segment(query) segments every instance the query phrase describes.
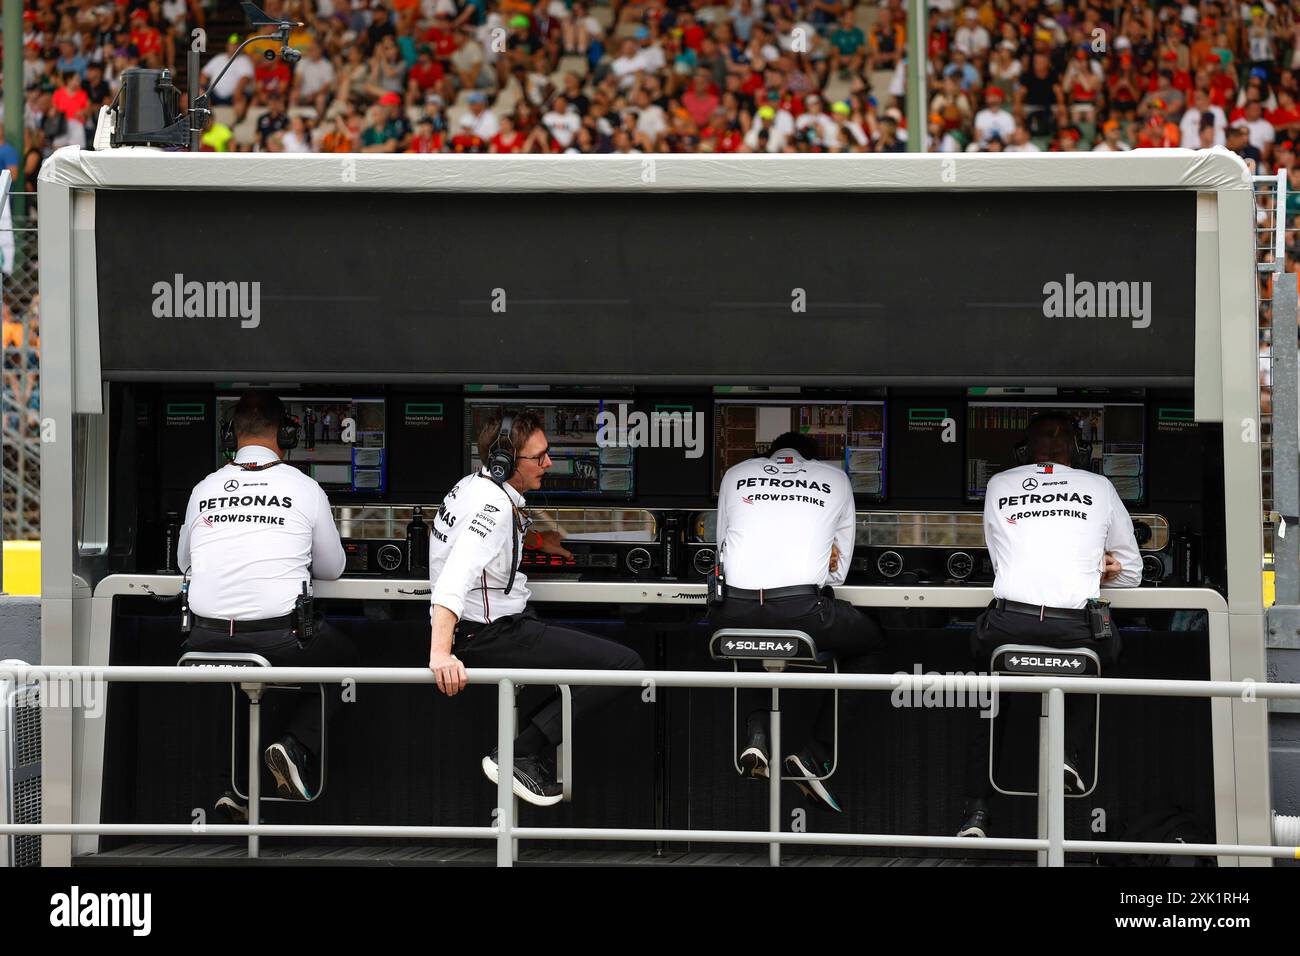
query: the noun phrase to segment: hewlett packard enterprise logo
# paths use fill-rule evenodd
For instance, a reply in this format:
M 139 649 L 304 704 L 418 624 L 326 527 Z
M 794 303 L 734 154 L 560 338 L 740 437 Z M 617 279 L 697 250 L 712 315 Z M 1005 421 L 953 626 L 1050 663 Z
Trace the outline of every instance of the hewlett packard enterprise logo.
M 1089 318 L 1106 319 L 1118 318 L 1130 320 L 1133 329 L 1144 329 L 1151 325 L 1152 291 L 1150 281 L 1109 281 L 1095 282 L 1076 279 L 1073 273 L 1067 273 L 1064 282 L 1050 280 L 1042 288 L 1043 297 L 1042 313 L 1045 318 L 1085 319 Z

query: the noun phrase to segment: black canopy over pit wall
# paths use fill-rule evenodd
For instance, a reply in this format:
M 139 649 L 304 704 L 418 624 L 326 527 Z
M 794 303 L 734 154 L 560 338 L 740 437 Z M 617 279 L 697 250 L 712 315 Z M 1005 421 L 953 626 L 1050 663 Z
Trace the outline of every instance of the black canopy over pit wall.
M 469 380 L 582 380 L 594 377 L 664 381 L 828 380 L 911 384 L 955 382 L 1190 384 L 1194 374 L 1196 198 L 1191 192 L 980 194 L 773 193 L 765 195 L 437 194 L 269 194 L 239 205 L 220 192 L 192 193 L 182 203 L 166 192 L 106 191 L 99 193 L 96 228 L 102 367 L 105 378 L 235 378 Z

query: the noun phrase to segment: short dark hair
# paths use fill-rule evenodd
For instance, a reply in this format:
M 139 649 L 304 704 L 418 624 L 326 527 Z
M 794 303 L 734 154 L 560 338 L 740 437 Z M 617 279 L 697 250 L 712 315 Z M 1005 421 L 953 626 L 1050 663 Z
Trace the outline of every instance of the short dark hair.
M 513 421 L 509 436 L 511 445 L 517 454 L 535 431 L 545 428 L 542 419 L 534 413 L 525 411 L 517 412 L 506 410 L 505 415 L 513 415 Z M 494 415 L 484 423 L 479 433 L 477 443 L 480 463 L 486 467 L 490 453 L 497 440 L 500 431 L 503 415 Z
M 1052 462 L 1069 465 L 1074 461 L 1076 439 L 1078 426 L 1074 418 L 1066 412 L 1046 412 L 1034 417 L 1027 428 L 1026 437 L 1028 456 L 1027 463 L 1039 463 Z
M 787 432 L 780 435 L 771 443 L 769 456 L 782 449 L 789 449 L 793 450 L 806 460 L 814 460 L 817 456 L 817 449 L 815 441 L 808 435 L 796 432 Z
M 284 407 L 280 398 L 270 390 L 247 390 L 239 399 L 232 417 L 232 426 L 237 439 L 249 437 L 261 437 L 278 432 L 285 415 Z

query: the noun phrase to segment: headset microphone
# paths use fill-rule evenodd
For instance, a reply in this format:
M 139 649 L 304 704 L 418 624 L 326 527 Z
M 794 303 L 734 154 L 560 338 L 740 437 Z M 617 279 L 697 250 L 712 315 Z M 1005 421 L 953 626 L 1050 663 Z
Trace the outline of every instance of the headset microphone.
M 281 421 L 276 433 L 277 444 L 281 450 L 287 451 L 297 447 L 301 430 L 300 422 L 286 411 L 281 412 Z M 233 417 L 222 422 L 220 426 L 220 443 L 222 451 L 229 456 L 233 456 L 238 448 L 238 442 L 233 423 Z
M 486 466 L 489 476 L 499 485 L 504 483 L 514 474 L 516 465 L 516 453 L 511 435 L 514 423 L 514 415 L 503 414 L 497 435 L 489 451 Z
M 1074 417 L 1063 412 L 1045 412 L 1034 416 L 1026 431 L 1032 430 L 1037 423 L 1048 420 L 1061 422 L 1070 428 L 1071 439 L 1071 467 L 1083 470 L 1090 470 L 1091 461 L 1092 443 L 1084 440 L 1081 425 Z M 1028 437 L 1024 437 L 1014 447 L 1014 455 L 1017 465 L 1029 464 L 1029 444 Z

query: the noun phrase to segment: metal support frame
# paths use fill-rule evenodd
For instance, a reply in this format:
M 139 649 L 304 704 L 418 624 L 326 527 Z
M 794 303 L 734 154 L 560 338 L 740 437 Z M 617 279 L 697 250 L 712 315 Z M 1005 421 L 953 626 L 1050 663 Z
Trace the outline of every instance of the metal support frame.
M 0 834 L 206 836 L 345 836 L 428 839 L 495 839 L 498 866 L 513 865 L 512 839 L 663 841 L 934 848 L 988 851 L 1047 851 L 1049 865 L 1062 866 L 1065 852 L 1186 855 L 1218 855 L 1220 859 L 1252 858 L 1262 862 L 1300 857 L 1300 847 L 1278 847 L 1263 843 L 1179 844 L 1065 840 L 1064 835 L 1064 798 L 1061 766 L 1064 754 L 1064 694 L 1093 693 L 1139 696 L 1300 700 L 1300 683 L 1092 678 L 1084 688 L 1078 678 L 1015 676 L 999 678 L 1001 692 L 1048 694 L 1048 798 L 1047 839 L 985 838 L 976 845 L 968 838 L 889 834 L 801 833 L 746 831 L 517 827 L 512 800 L 512 775 L 498 773 L 497 814 L 492 827 L 275 825 L 210 825 L 196 830 L 191 824 L 122 824 L 58 822 L 0 825 Z M 774 689 L 839 689 L 857 691 L 923 690 L 925 674 L 823 674 L 504 669 L 476 668 L 467 671 L 468 683 L 498 685 L 498 760 L 513 763 L 514 686 L 519 684 L 640 687 L 648 679 L 663 687 L 764 687 Z M 99 679 L 110 682 L 169 683 L 226 683 L 242 681 L 238 668 L 130 666 L 92 667 L 4 667 L 0 671 L 13 682 Z M 261 675 L 265 683 L 338 682 L 346 680 L 377 684 L 433 684 L 435 677 L 427 668 L 271 668 Z M 953 689 L 964 694 L 979 688 L 980 676 L 951 676 Z
M 327 727 L 324 684 L 318 684 L 321 701 L 320 780 L 315 793 L 305 801 L 275 796 L 261 797 L 261 769 L 258 757 L 261 751 L 261 702 L 265 692 L 279 690 L 310 693 L 308 689 L 298 686 L 241 679 L 231 683 L 231 785 L 234 793 L 248 802 L 248 820 L 259 823 L 261 802 L 305 803 L 317 800 L 325 789 L 327 761 Z M 268 659 L 253 652 L 188 652 L 178 660 L 177 667 L 272 668 Z M 237 741 L 236 682 L 248 699 L 247 765 L 248 793 L 239 790 L 236 769 Z M 259 854 L 258 838 L 250 834 L 248 844 L 249 858 L 257 858 Z
M 1082 655 L 1092 660 L 1100 677 L 1100 660 L 1094 652 L 1086 648 L 1057 648 L 1035 645 L 1002 645 L 995 649 L 991 659 L 995 665 L 1005 652 L 1032 652 Z M 1100 775 L 1099 748 L 1101 695 L 1096 695 L 1096 709 L 1094 719 L 1093 778 L 1085 792 L 1069 795 L 1073 798 L 1083 798 L 1091 795 L 1095 789 Z M 1046 792 L 1040 772 L 1036 792 L 1005 790 L 996 782 L 994 759 L 993 736 L 991 731 L 988 752 L 989 781 L 997 792 L 1009 796 L 1041 797 Z M 1045 692 L 1042 696 L 1039 720 L 1039 767 L 1041 771 L 1044 764 L 1047 735 L 1046 721 L 1048 710 L 1047 696 Z M 991 667 L 993 677 L 999 680 L 1005 675 Z M 1040 798 L 1040 824 L 1044 820 L 1042 802 Z M 991 716 L 990 721 L 997 719 Z
M 789 667 L 823 670 L 838 674 L 838 661 L 832 657 L 824 663 L 818 659 L 819 655 L 814 640 L 805 631 L 785 629 L 744 628 L 725 628 L 715 631 L 710 638 L 710 651 L 714 659 L 732 661 L 734 673 L 740 673 L 739 664 L 742 659 L 757 661 L 769 673 L 782 673 Z M 769 831 L 775 834 L 781 833 L 781 808 L 780 785 L 783 781 L 793 782 L 806 779 L 825 780 L 833 776 L 838 766 L 839 688 L 833 689 L 833 709 L 834 717 L 831 767 L 824 775 L 810 777 L 785 776 L 783 772 L 781 712 L 779 688 L 774 686 L 771 691 L 769 714 L 769 727 L 771 758 L 769 765 Z M 727 637 L 786 639 L 796 640 L 810 652 L 810 657 L 780 658 L 743 658 L 717 653 L 720 640 Z M 735 755 L 735 745 L 738 738 L 738 688 L 732 687 L 732 717 L 733 766 L 738 774 L 742 772 Z M 781 859 L 781 843 L 775 840 L 769 847 L 770 866 L 779 867 Z
M 1296 274 L 1284 271 L 1273 275 L 1273 316 L 1274 340 L 1271 352 L 1272 380 L 1272 432 L 1273 505 L 1276 513 L 1274 542 L 1275 604 L 1266 610 L 1267 645 L 1269 649 L 1300 650 L 1300 524 L 1285 522 L 1300 515 L 1300 389 L 1297 370 L 1297 350 L 1278 340 L 1275 330 L 1295 328 L 1299 311 Z M 1272 708 L 1277 710 L 1300 710 L 1289 702 L 1276 702 Z
M 1266 675 L 1260 576 L 1262 560 L 1259 444 L 1241 438 L 1242 423 L 1258 417 L 1257 281 L 1254 202 L 1245 165 L 1226 151 L 1148 150 L 1113 164 L 1107 157 L 775 156 L 762 163 L 688 156 L 661 157 L 654 177 L 644 178 L 638 157 L 509 158 L 469 170 L 455 157 L 357 156 L 355 182 L 340 184 L 336 162 L 325 155 L 294 160 L 295 191 L 400 192 L 626 192 L 630 182 L 645 194 L 718 191 L 886 193 L 1059 190 L 1086 197 L 1098 189 L 1158 190 L 1195 196 L 1195 419 L 1223 424 L 1223 499 L 1219 513 L 1225 526 L 1226 603 L 1197 589 L 1143 589 L 1130 606 L 1208 607 L 1212 679 L 1260 680 Z M 103 415 L 93 211 L 98 190 L 115 189 L 224 191 L 235 197 L 284 186 L 284 166 L 275 157 L 198 155 L 178 157 L 117 150 L 96 153 L 61 149 L 43 166 L 39 186 L 41 212 L 42 426 L 58 439 L 42 444 L 42 661 L 71 666 L 106 660 L 110 633 L 92 625 L 111 618 L 111 603 L 97 597 L 107 571 L 102 558 L 86 559 L 80 553 L 76 524 L 82 507 L 72 480 L 81 455 L 69 440 L 74 414 Z M 1248 702 L 1219 698 L 1212 703 L 1217 826 L 1220 839 L 1260 842 L 1270 828 L 1267 711 Z M 102 722 L 54 710 L 42 721 L 45 762 L 43 818 L 56 827 L 99 818 L 98 776 L 104 757 Z M 973 599 L 987 603 L 987 588 L 845 588 L 838 596 L 880 607 L 967 607 Z M 696 589 L 676 582 L 622 582 L 608 586 L 625 603 L 684 603 Z M 81 852 L 97 843 L 89 831 L 64 830 L 43 839 L 43 859 L 67 865 L 75 843 Z M 317 592 L 320 598 L 361 594 L 388 599 L 405 583 L 348 580 Z M 538 582 L 534 600 L 587 600 L 587 583 Z M 283 371 L 304 381 L 337 380 L 340 373 L 298 368 Z M 717 376 L 705 372 L 670 376 L 673 382 L 706 384 Z M 586 369 L 569 381 L 592 381 L 602 373 Z M 439 381 L 439 372 L 431 371 L 420 381 Z M 95 473 L 87 485 L 109 480 Z
M 1201 609 L 1207 613 L 1210 681 L 1220 683 L 1232 679 L 1230 614 L 1224 596 L 1208 588 L 1101 589 L 1115 610 Z M 78 659 L 102 674 L 108 666 L 115 597 L 161 597 L 179 594 L 181 576 L 120 574 L 102 579 L 95 589 L 84 637 L 78 642 Z M 1237 736 L 1234 730 L 1232 700 L 1222 697 L 1210 700 L 1216 834 L 1226 845 L 1237 845 L 1242 826 L 1242 812 L 1237 799 Z M 604 582 L 538 582 L 530 585 L 536 602 L 619 604 L 679 604 L 693 596 L 703 599 L 706 585 L 689 583 L 653 584 Z M 856 606 L 879 608 L 938 608 L 975 610 L 985 608 L 993 598 L 991 587 L 848 586 L 836 589 L 836 596 Z M 79 746 L 76 773 L 80 786 L 68 823 L 100 820 L 106 720 L 86 720 L 79 712 L 71 713 Z M 344 578 L 336 581 L 315 581 L 314 592 L 318 598 L 342 601 L 378 600 L 429 601 L 420 591 L 427 581 Z M 69 844 L 77 856 L 98 852 L 98 830 L 62 830 L 75 836 Z M 840 675 L 788 675 L 822 682 L 820 688 L 847 689 Z M 742 673 L 733 675 L 740 683 L 715 685 L 726 688 L 769 685 L 744 682 L 764 675 Z M 1271 818 L 1255 826 L 1256 840 L 1271 827 Z M 941 846 L 945 844 L 871 843 L 861 845 Z M 360 681 L 369 680 L 370 669 L 361 669 L 351 676 Z M 1219 865 L 1238 865 L 1235 858 L 1220 854 Z M 657 686 L 694 686 L 666 679 Z M 647 839 L 668 842 L 675 838 L 666 833 Z M 307 680 L 329 680 L 319 671 Z M 969 847 L 969 839 L 951 846 Z M 572 682 L 589 683 L 583 676 Z

